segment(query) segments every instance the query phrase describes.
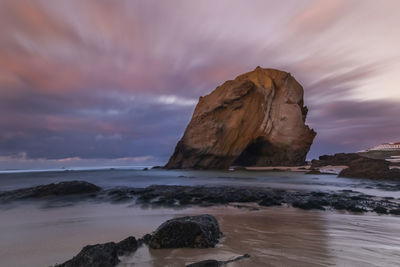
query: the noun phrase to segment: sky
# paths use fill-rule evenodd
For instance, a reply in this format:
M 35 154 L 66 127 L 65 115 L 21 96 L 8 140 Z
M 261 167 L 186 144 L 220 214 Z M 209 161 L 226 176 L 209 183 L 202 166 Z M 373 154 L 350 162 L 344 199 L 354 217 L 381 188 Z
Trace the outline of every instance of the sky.
M 315 0 L 257 1 L 253 0 L 155 1 L 50 0 L 44 1 L 0 0 L 0 169 L 75 166 L 157 165 L 166 163 L 189 121 L 199 97 L 209 93 L 222 83 L 256 67 L 274 68 L 290 72 L 304 87 L 306 104 L 309 108 L 308 123 L 318 134 L 307 158 L 311 159 L 323 154 L 357 151 L 385 142 L 400 140 L 400 1 L 348 0 Z

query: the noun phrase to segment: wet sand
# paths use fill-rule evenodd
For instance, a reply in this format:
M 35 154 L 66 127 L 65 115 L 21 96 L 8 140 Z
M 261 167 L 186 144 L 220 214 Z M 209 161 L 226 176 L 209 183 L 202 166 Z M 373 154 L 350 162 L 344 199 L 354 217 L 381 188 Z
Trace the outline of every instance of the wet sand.
M 388 215 L 382 216 L 371 214 L 358 215 L 325 211 L 307 211 L 286 207 L 266 208 L 262 207 L 258 210 L 228 206 L 218 206 L 207 208 L 165 209 L 145 209 L 135 206 L 108 204 L 83 203 L 75 206 L 52 208 L 43 208 L 37 205 L 29 204 L 2 210 L 0 216 L 2 237 L 0 241 L 0 266 L 48 266 L 66 261 L 79 252 L 84 245 L 121 240 L 130 235 L 138 237 L 155 230 L 157 226 L 166 220 L 178 216 L 209 213 L 216 217 L 225 236 L 216 248 L 204 249 L 150 250 L 146 247 L 142 247 L 135 253 L 122 259 L 120 266 L 183 266 L 188 263 L 206 259 L 226 260 L 245 253 L 251 254 L 251 258 L 232 263 L 226 266 L 397 266 L 400 261 L 400 218 Z
M 180 209 L 144 207 L 132 204 L 115 204 L 82 200 L 78 202 L 51 202 L 29 201 L 0 205 L 0 267 L 49 266 L 66 261 L 76 255 L 84 245 L 121 240 L 131 235 L 138 238 L 153 231 L 163 222 L 174 217 L 208 213 L 216 216 L 225 235 L 218 247 L 211 249 L 150 250 L 146 247 L 142 247 L 134 254 L 124 258 L 120 266 L 183 266 L 188 263 L 206 259 L 226 260 L 245 253 L 251 254 L 251 258 L 232 263 L 228 267 L 239 266 L 399 266 L 400 258 L 400 217 L 373 213 L 355 214 L 330 210 L 322 211 L 309 211 L 288 207 L 261 207 L 257 210 L 229 206 L 197 207 L 188 207 Z M 81 171 L 4 174 L 0 174 L 0 190 L 9 190 L 61 181 L 86 180 L 107 189 L 120 186 L 145 187 L 154 184 L 199 186 L 200 185 L 215 186 L 228 185 L 283 189 L 287 190 L 328 191 L 354 190 L 375 196 L 400 198 L 399 183 L 392 181 L 376 181 L 364 179 L 351 179 L 339 178 L 335 175 L 307 175 L 301 172 L 203 171 L 176 171 L 154 170 L 145 171 L 127 170 L 108 171 Z

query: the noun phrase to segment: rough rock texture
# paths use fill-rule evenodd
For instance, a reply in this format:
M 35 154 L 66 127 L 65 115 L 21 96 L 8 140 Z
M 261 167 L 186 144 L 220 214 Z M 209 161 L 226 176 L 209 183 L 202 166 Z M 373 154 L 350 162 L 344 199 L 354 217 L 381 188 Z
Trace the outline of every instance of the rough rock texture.
M 395 180 L 400 179 L 400 170 L 394 169 L 390 169 L 390 162 L 382 159 L 378 159 L 368 158 L 360 155 L 356 153 L 339 153 L 334 155 L 324 155 L 319 157 L 319 160 L 312 160 L 311 164 L 311 168 L 312 172 L 316 172 L 320 167 L 331 165 L 335 166 L 348 166 L 348 168 L 344 169 L 339 173 L 339 177 L 359 178 L 382 179 L 390 179 Z
M 131 236 L 117 243 L 113 242 L 104 243 L 104 244 L 89 245 L 84 247 L 76 256 L 62 264 L 55 266 L 58 267 L 112 267 L 117 265 L 120 261 L 117 255 L 123 255 L 131 253 L 137 250 L 138 246 L 138 243 L 135 237 Z
M 79 254 L 74 257 L 70 260 L 62 264 L 55 266 L 58 267 L 111 267 L 115 266 L 120 262 L 118 258 L 116 244 L 113 242 L 109 242 L 104 244 L 89 245 L 84 247 L 79 253 Z
M 117 243 L 117 254 L 120 255 L 125 255 L 130 253 L 136 251 L 139 245 L 138 242 L 135 237 L 131 236 Z
M 165 168 L 210 168 L 221 169 L 233 166 L 265 166 L 282 165 L 287 166 L 304 164 L 305 159 L 316 133 L 305 124 L 308 109 L 303 104 L 303 88 L 290 74 L 282 71 L 257 67 L 254 71 L 240 75 L 234 80 L 227 81 L 205 97 L 200 97 L 192 118 L 182 138 L 178 143 L 172 156 Z
M 390 164 L 391 163 L 385 160 L 365 158 L 361 157 L 361 158 L 352 161 L 348 164 L 349 168 L 342 170 L 339 175 L 341 177 L 366 178 L 375 179 L 389 179 L 400 180 L 400 171 L 395 169 L 389 169 Z
M 348 166 L 349 165 L 351 161 L 356 160 L 362 158 L 359 154 L 355 153 L 337 153 L 339 154 L 331 155 L 324 155 L 320 156 L 318 160 L 315 160 L 315 159 L 311 161 L 311 167 L 312 169 L 324 166 L 332 165 L 333 166 L 337 166 L 344 165 Z
M 168 207 L 182 207 L 190 205 L 210 206 L 218 204 L 227 204 L 257 202 L 260 206 L 291 205 L 305 210 L 316 209 L 322 210 L 333 208 L 339 210 L 345 210 L 353 212 L 366 211 L 371 211 L 380 206 L 384 207 L 391 213 L 398 211 L 400 215 L 400 204 L 395 200 L 363 194 L 352 190 L 345 190 L 329 192 L 308 192 L 304 191 L 298 192 L 291 190 L 271 189 L 256 187 L 251 187 L 219 186 L 215 187 L 209 186 L 184 186 L 162 185 L 154 185 L 146 188 L 117 189 L 121 194 L 136 200 L 136 204 L 142 204 L 147 207 L 150 205 Z M 378 189 L 390 191 L 400 191 L 400 184 L 376 183 Z M 114 190 L 109 192 L 114 194 Z
M 150 242 L 149 246 L 154 249 L 167 248 L 182 248 L 186 247 L 191 248 L 205 248 L 214 247 L 217 243 L 222 234 L 220 231 L 217 220 L 212 215 L 201 215 L 197 216 L 190 216 L 172 219 L 167 221 L 160 225 L 153 235 Z
M 101 188 L 93 184 L 83 181 L 69 181 L 67 182 L 61 182 L 56 184 L 52 183 L 53 184 L 42 185 L 34 187 L 26 188 L 0 193 L 0 200 L 4 201 L 8 201 L 21 199 L 32 198 L 38 198 L 56 196 L 64 196 L 85 194 L 89 194 L 99 192 Z

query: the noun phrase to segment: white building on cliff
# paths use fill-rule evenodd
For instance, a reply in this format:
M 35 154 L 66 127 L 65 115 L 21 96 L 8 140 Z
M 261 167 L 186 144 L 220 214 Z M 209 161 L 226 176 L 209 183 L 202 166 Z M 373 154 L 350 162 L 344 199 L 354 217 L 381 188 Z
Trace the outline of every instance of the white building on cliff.
M 374 147 L 370 149 L 367 150 L 369 151 L 395 151 L 399 150 L 400 152 L 400 142 L 395 142 L 397 143 L 385 143 Z

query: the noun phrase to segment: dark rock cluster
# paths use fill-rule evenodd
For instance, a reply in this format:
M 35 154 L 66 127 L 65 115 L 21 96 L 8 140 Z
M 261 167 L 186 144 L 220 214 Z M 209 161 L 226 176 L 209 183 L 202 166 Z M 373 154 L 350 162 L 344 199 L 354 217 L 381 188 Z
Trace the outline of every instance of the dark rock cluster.
M 119 199 L 136 199 L 136 203 L 144 205 L 148 205 L 172 207 L 178 207 L 188 205 L 193 205 L 210 206 L 218 204 L 239 203 L 257 202 L 260 206 L 270 206 L 291 205 L 295 207 L 307 210 L 315 209 L 318 210 L 324 210 L 328 208 L 339 210 L 346 210 L 352 212 L 376 211 L 376 207 L 382 207 L 386 209 L 389 214 L 391 210 L 396 210 L 400 208 L 399 203 L 393 199 L 389 199 L 376 197 L 349 190 L 344 190 L 337 192 L 300 192 L 288 190 L 269 189 L 265 188 L 223 186 L 225 187 L 185 186 L 177 186 L 155 185 L 144 188 L 134 188 L 116 189 L 112 190 L 107 193 L 112 198 L 116 196 Z
M 390 162 L 382 159 L 374 159 L 361 156 L 356 153 L 339 153 L 334 155 L 326 155 L 320 156 L 318 160 L 312 160 L 311 165 L 311 169 L 310 174 L 318 172 L 318 168 L 329 165 L 336 166 L 349 166 L 345 169 L 339 173 L 339 177 L 358 178 L 380 179 L 395 180 L 400 180 L 400 169 L 390 169 Z
M 324 155 L 320 156 L 318 160 L 315 159 L 311 161 L 311 168 L 314 169 L 321 167 L 330 165 L 335 166 L 348 165 L 351 161 L 356 160 L 362 158 L 361 156 L 356 153 L 338 153 L 334 155 Z
M 34 198 L 57 197 L 69 196 L 80 195 L 84 195 L 84 194 L 93 196 L 97 193 L 103 189 L 93 184 L 83 181 L 68 181 L 66 182 L 61 182 L 56 184 L 52 183 L 50 184 L 33 187 L 14 190 L 0 193 L 0 200 L 4 202 L 23 199 Z
M 172 219 L 167 221 L 158 227 L 156 231 L 152 234 L 147 234 L 138 240 L 134 237 L 129 237 L 117 243 L 113 242 L 85 246 L 75 257 L 55 267 L 112 267 L 117 265 L 120 261 L 119 256 L 126 255 L 135 252 L 141 244 L 149 244 L 149 247 L 154 249 L 173 248 L 204 248 L 213 247 L 218 243 L 219 239 L 222 235 L 217 220 L 212 215 L 207 215 L 189 216 Z M 243 257 L 248 257 L 246 253 Z M 200 266 L 207 266 L 205 265 L 197 265 Z
M 23 199 L 43 199 L 43 197 L 50 197 L 51 202 L 64 200 L 71 195 L 79 195 L 78 200 L 90 199 L 94 201 L 129 202 L 134 201 L 138 204 L 143 205 L 174 207 L 180 207 L 190 205 L 210 206 L 218 204 L 241 203 L 255 202 L 262 206 L 270 206 L 291 205 L 295 207 L 308 210 L 313 209 L 323 210 L 329 208 L 340 210 L 345 210 L 354 212 L 369 211 L 374 211 L 378 213 L 387 213 L 396 214 L 396 210 L 400 210 L 400 206 L 396 199 L 383 198 L 367 195 L 349 190 L 345 190 L 338 192 L 314 192 L 285 190 L 250 187 L 218 186 L 213 187 L 197 186 L 178 186 L 156 185 L 143 188 L 119 188 L 106 190 L 102 190 L 98 187 L 92 184 L 85 182 L 75 182 L 65 182 L 5 192 L 0 193 L 0 202 L 7 202 Z M 398 185 L 393 188 L 391 187 L 387 190 L 399 190 Z M 382 212 L 384 207 L 387 212 Z M 54 192 L 49 188 L 55 188 Z M 68 199 L 74 201 L 76 198 Z
M 361 158 L 351 161 L 348 165 L 349 167 L 341 171 L 339 175 L 341 177 L 365 178 L 376 179 L 381 179 L 400 180 L 400 170 L 396 169 L 390 169 L 390 162 L 386 161 L 386 160 L 365 158 L 361 157 Z

